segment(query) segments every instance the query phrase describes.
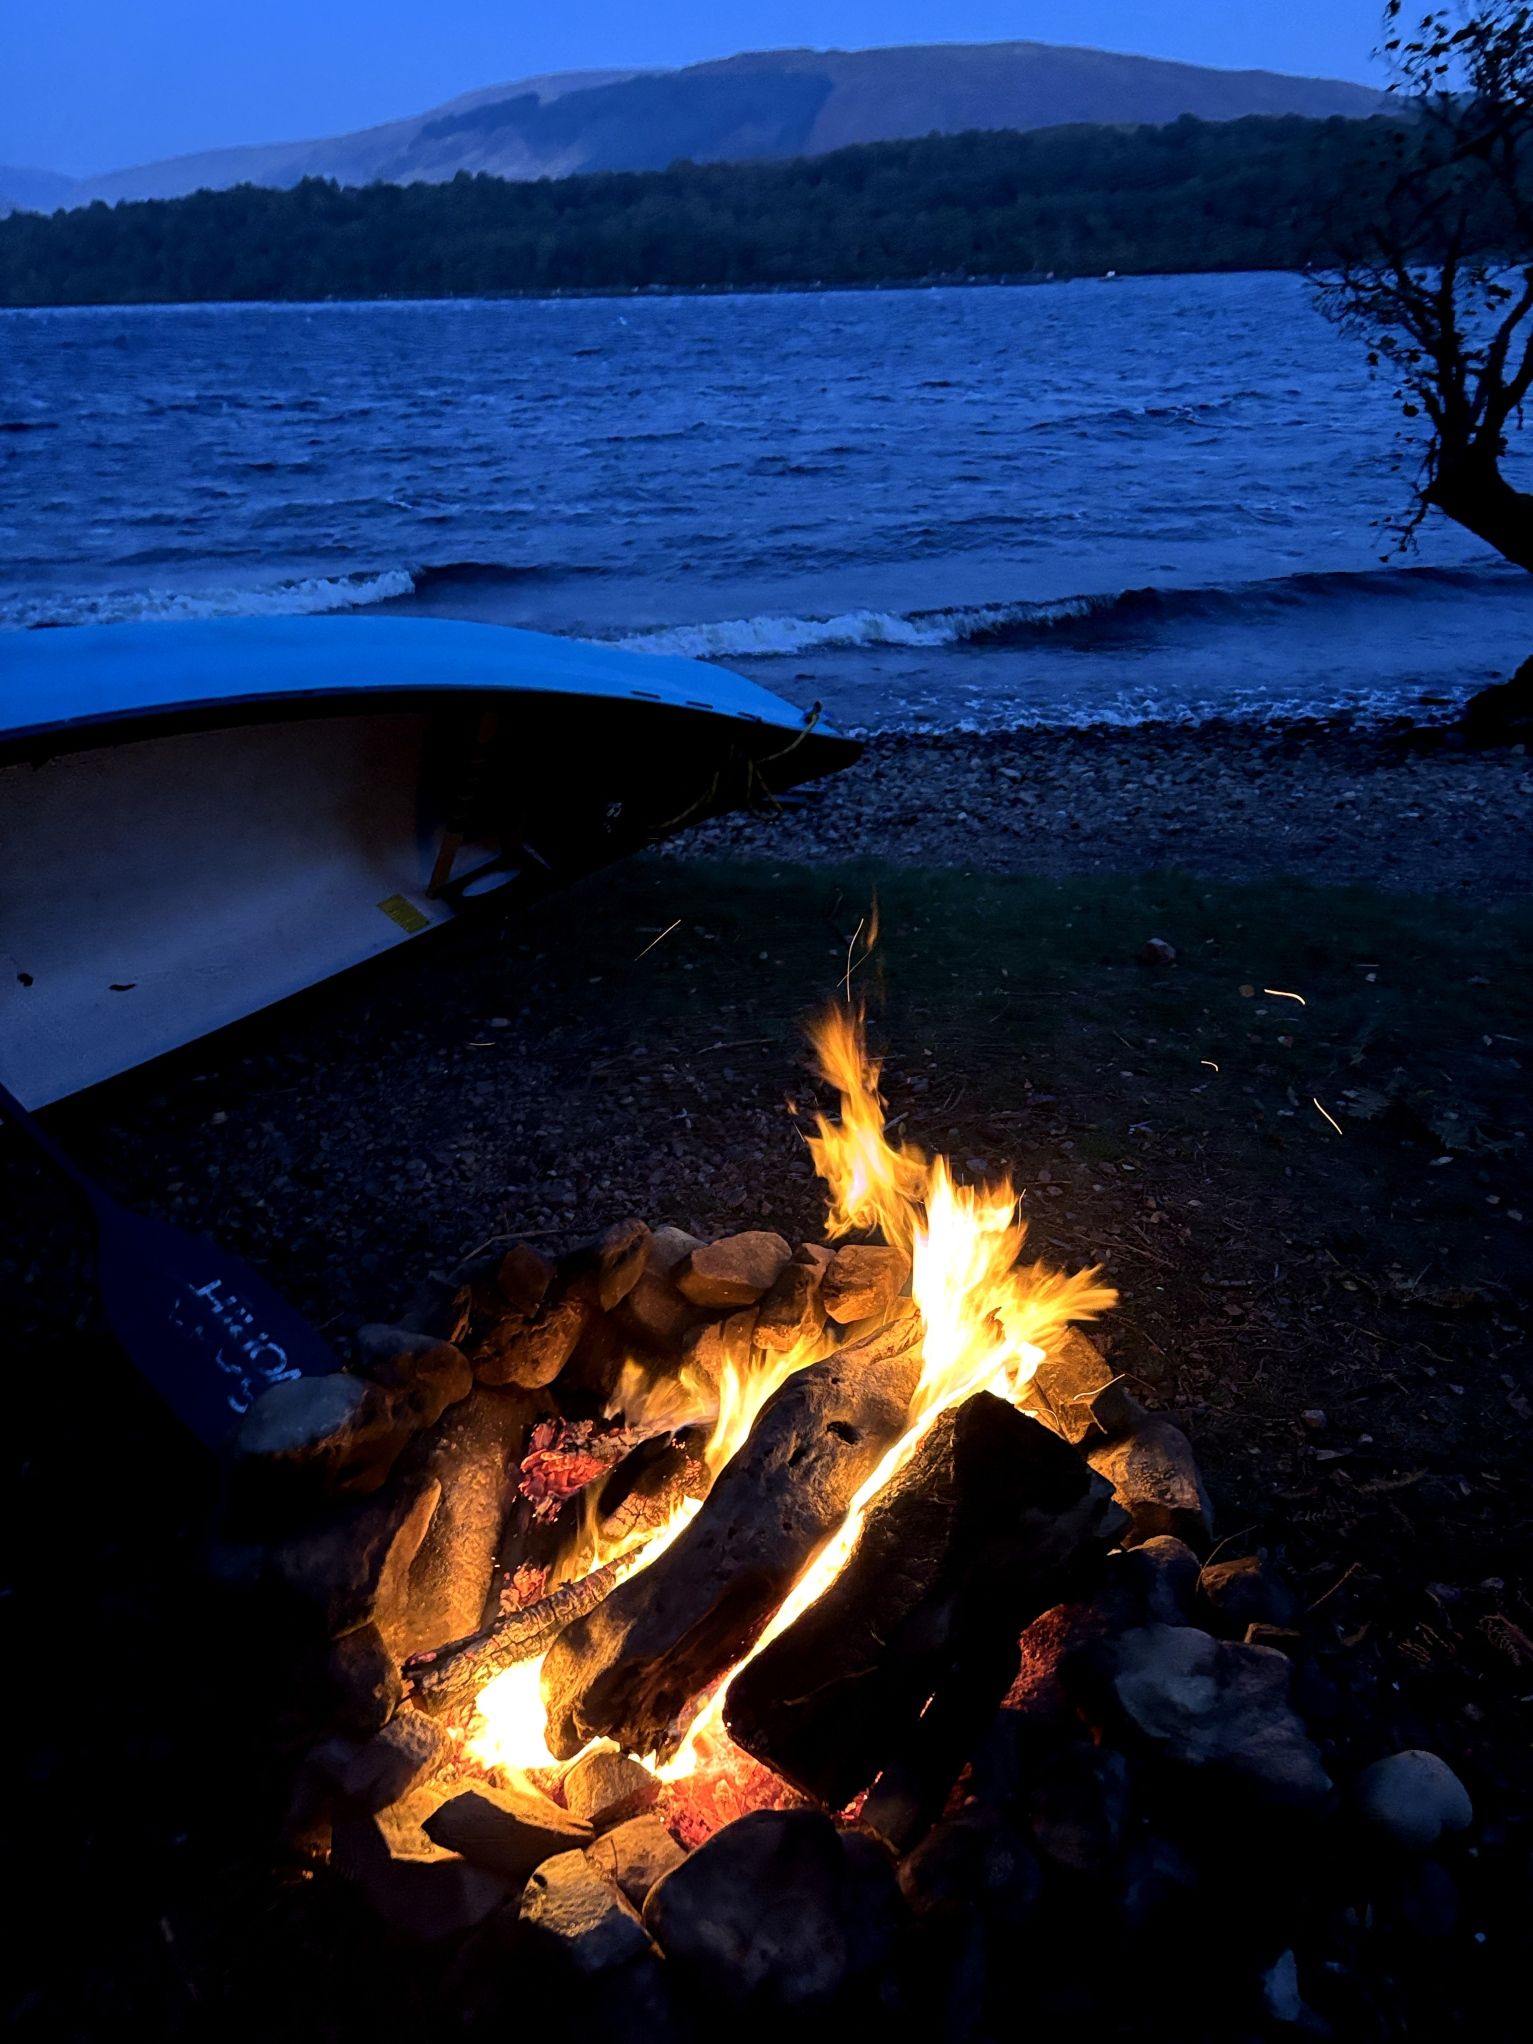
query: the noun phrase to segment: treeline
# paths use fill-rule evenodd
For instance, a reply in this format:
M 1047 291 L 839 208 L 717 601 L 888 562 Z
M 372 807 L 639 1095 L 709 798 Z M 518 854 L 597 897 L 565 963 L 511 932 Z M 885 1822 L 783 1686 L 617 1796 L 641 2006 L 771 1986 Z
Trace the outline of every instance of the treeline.
M 1340 208 L 1349 212 L 1381 191 L 1400 131 L 1392 121 L 1255 117 L 1212 124 L 1187 117 L 1163 128 L 1076 126 L 1021 133 L 985 132 L 861 146 L 819 157 L 519 183 L 461 173 L 449 183 L 347 187 L 313 179 L 286 190 L 253 187 L 0 220 L 0 305 L 28 305 L 535 294 L 645 288 L 749 288 L 970 278 L 1301 267 L 1324 249 Z

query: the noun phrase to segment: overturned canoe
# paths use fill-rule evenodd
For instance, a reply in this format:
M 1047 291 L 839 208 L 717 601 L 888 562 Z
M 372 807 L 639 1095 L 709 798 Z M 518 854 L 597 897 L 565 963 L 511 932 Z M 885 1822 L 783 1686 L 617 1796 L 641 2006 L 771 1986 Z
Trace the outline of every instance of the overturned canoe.
M 859 747 L 766 691 L 716 667 L 488 625 L 432 619 L 326 617 L 136 624 L 0 634 L 0 1072 L 28 1105 L 41 1105 L 172 1049 L 447 922 L 477 901 L 538 893 L 701 819 L 850 763 Z

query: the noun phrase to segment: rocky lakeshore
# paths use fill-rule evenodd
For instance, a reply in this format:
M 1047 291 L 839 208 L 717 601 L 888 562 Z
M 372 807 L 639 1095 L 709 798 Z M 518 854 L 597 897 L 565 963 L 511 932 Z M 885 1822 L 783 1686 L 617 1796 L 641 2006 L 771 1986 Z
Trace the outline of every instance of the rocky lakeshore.
M 1220 724 L 1202 726 L 872 736 L 858 766 L 803 791 L 788 809 L 725 817 L 680 836 L 676 852 L 811 861 L 875 857 L 911 864 L 1062 876 L 1170 867 L 1228 881 L 1287 873 L 1324 884 L 1489 896 L 1525 891 L 1531 870 L 1530 762 L 1523 748 L 1477 752 L 1407 743 L 1402 737 L 1317 724 L 1276 728 Z
M 1407 751 L 1359 735 L 1145 732 L 881 741 L 797 807 L 691 831 L 692 858 L 656 854 L 597 874 L 505 924 L 466 924 L 54 1110 L 56 1136 L 118 1195 L 254 1261 L 340 1350 L 406 1311 L 421 1277 L 523 1241 L 556 1261 L 591 1231 L 643 1213 L 710 1240 L 765 1226 L 817 1238 L 826 1213 L 803 1143 L 802 1017 L 856 969 L 875 1021 L 890 1126 L 977 1180 L 1005 1167 L 1025 1186 L 1030 1248 L 1063 1268 L 1100 1262 L 1118 1291 L 1107 1361 L 1149 1413 L 1190 1440 L 1234 1561 L 1265 1552 L 1326 1648 L 1326 1680 L 1304 1703 L 1350 1784 L 1382 1757 L 1437 1754 L 1473 1801 L 1475 1831 L 1406 1891 L 1377 1923 L 1344 1923 L 1344 1962 L 1384 1995 L 1348 2034 L 1493 2035 L 1516 1990 L 1533 1799 L 1525 1727 L 1533 1626 L 1524 1562 L 1533 1525 L 1527 1466 L 1527 945 L 1525 756 Z M 202 1567 L 214 1477 L 104 1335 L 76 1214 L 28 1152 L 0 1144 L 0 1294 L 14 1366 L 8 1492 L 21 1528 L 8 1587 L 31 1667 L 84 1672 L 91 1703 L 83 1758 L 79 1709 L 33 1715 L 15 1829 L 32 1842 L 18 2034 L 99 2038 L 129 1996 L 167 2040 L 280 2035 L 307 2043 L 444 2026 L 441 1960 L 382 1931 L 351 1885 L 280 1846 L 291 1768 L 276 1763 L 269 1665 L 195 1620 L 212 1611 Z M 86 1961 L 59 1952 L 60 1896 L 129 1897 L 95 1924 Z M 856 930 L 876 897 L 880 945 L 860 962 Z M 1281 1952 L 1268 1974 L 1274 2008 L 1294 2005 Z M 1303 2035 L 1308 2003 L 1259 2034 Z M 1190 1949 L 1226 1951 L 1203 1919 Z

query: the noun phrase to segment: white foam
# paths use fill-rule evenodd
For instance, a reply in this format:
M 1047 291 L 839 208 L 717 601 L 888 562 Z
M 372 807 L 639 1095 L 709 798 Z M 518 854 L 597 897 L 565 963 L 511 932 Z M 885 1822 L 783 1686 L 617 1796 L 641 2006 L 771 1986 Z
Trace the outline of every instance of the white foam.
M 113 592 L 52 598 L 36 597 L 0 610 L 0 624 L 13 627 L 202 619 L 238 616 L 300 616 L 360 608 L 412 593 L 415 578 L 403 568 L 337 577 L 306 577 L 258 587 L 230 587 L 188 592 L 158 590 Z
M 696 658 L 759 657 L 882 645 L 919 650 L 957 644 L 982 633 L 1017 624 L 1048 625 L 1085 617 L 1101 605 L 1088 598 L 1070 598 L 1047 602 L 964 607 L 903 613 L 863 609 L 820 618 L 772 614 L 677 626 L 630 635 L 617 642 L 624 650 Z

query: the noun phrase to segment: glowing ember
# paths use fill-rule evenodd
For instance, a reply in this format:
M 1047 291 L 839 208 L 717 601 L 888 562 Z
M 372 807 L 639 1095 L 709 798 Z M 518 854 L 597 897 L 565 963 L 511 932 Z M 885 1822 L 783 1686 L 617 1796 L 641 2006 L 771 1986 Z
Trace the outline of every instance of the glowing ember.
M 1092 1317 L 1114 1304 L 1116 1294 L 1088 1270 L 1070 1278 L 1038 1264 L 1018 1264 L 1026 1230 L 1010 1180 L 973 1188 L 955 1183 L 946 1161 L 890 1140 L 879 1089 L 880 1067 L 867 1054 L 862 1010 L 837 1005 L 810 1031 L 821 1073 L 841 1095 L 838 1121 L 819 1114 L 809 1148 L 829 1194 L 831 1236 L 871 1230 L 911 1256 L 913 1296 L 924 1325 L 921 1373 L 904 1432 L 858 1491 L 840 1529 L 804 1570 L 742 1666 L 823 1594 L 853 1551 L 870 1503 L 909 1459 L 942 1411 L 982 1390 L 1022 1403 L 1049 1342 L 1069 1321 Z M 652 1387 L 630 1366 L 613 1401 L 631 1426 L 654 1428 L 695 1423 L 711 1409 L 715 1420 L 705 1457 L 714 1477 L 746 1439 L 763 1404 L 792 1374 L 825 1352 L 819 1342 L 781 1356 L 755 1349 L 743 1364 L 726 1366 L 717 1387 L 686 1379 Z M 470 1753 L 484 1764 L 531 1768 L 556 1766 L 545 1743 L 539 1660 L 508 1669 L 482 1690 Z M 699 1711 L 679 1751 L 655 1772 L 672 1783 L 706 1772 L 740 1772 L 721 1719 L 728 1676 Z M 698 1507 L 694 1500 L 633 1558 L 633 1569 L 645 1567 L 675 1538 Z M 579 1542 L 577 1574 L 606 1560 L 589 1517 Z

